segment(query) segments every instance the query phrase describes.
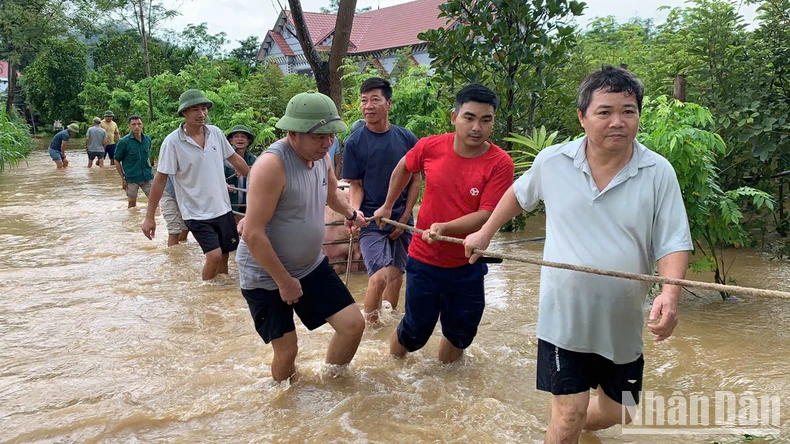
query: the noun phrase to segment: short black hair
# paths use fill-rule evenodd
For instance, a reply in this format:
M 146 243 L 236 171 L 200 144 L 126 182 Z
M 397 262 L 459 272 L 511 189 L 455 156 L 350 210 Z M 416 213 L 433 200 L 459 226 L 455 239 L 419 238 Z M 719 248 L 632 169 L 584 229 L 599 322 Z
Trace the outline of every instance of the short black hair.
M 143 121 L 142 117 L 138 115 L 134 114 L 135 115 L 131 115 L 128 119 L 128 123 L 130 123 L 134 120 L 141 120 L 141 122 Z
M 589 74 L 583 81 L 580 86 L 577 101 L 577 107 L 584 116 L 592 100 L 593 93 L 600 90 L 604 92 L 623 93 L 627 95 L 632 95 L 636 98 L 638 111 L 641 112 L 644 94 L 644 87 L 641 81 L 631 72 L 623 68 L 619 68 L 608 65 L 603 65 L 601 70 Z
M 456 94 L 455 101 L 456 112 L 459 111 L 463 104 L 470 102 L 474 102 L 492 105 L 495 111 L 497 109 L 499 102 L 497 95 L 490 89 L 480 84 L 475 83 L 467 86 L 462 89 Z
M 392 97 L 392 88 L 390 82 L 382 78 L 376 77 L 371 77 L 363 82 L 360 88 L 360 94 L 366 93 L 376 89 L 381 89 L 382 93 L 386 100 L 390 100 Z

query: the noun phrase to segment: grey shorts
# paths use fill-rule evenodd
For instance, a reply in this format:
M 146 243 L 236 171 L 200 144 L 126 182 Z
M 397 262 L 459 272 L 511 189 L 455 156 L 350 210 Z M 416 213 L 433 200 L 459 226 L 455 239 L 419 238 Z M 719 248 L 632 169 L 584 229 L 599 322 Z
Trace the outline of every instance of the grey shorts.
M 166 222 L 167 230 L 169 235 L 177 235 L 184 231 L 187 231 L 187 227 L 182 218 L 176 199 L 165 190 L 160 201 L 160 207 L 162 215 Z
M 384 231 L 374 228 L 362 229 L 359 239 L 359 243 L 364 262 L 369 276 L 371 276 L 381 269 L 390 266 L 394 266 L 405 273 L 408 254 L 408 249 L 411 242 L 412 232 L 405 231 L 394 241 L 389 238 L 390 231 Z
M 138 196 L 140 187 L 146 196 L 149 196 L 151 190 L 152 182 L 151 180 L 146 182 L 132 183 L 127 183 L 127 188 L 126 193 L 128 198 L 136 200 Z

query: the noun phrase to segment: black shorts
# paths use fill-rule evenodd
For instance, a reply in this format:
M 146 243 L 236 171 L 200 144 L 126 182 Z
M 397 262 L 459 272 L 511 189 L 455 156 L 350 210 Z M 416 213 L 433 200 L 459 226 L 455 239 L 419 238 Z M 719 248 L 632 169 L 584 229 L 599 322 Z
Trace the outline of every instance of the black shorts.
M 196 220 L 192 219 L 184 221 L 187 227 L 199 244 L 204 254 L 214 250 L 220 248 L 223 254 L 226 254 L 237 249 L 239 237 L 235 220 L 231 211 L 214 219 L 204 220 Z
M 607 396 L 622 405 L 631 405 L 638 404 L 640 391 L 642 387 L 644 360 L 642 355 L 635 361 L 619 365 L 597 354 L 576 352 L 563 349 L 543 340 L 539 340 L 537 357 L 537 390 L 550 392 L 554 395 L 566 395 L 586 392 L 599 386 Z
M 91 161 L 95 159 L 104 159 L 105 153 L 103 152 L 95 152 L 87 151 L 88 156 Z
M 300 280 L 303 294 L 296 303 L 289 305 L 281 299 L 279 290 L 254 289 L 241 291 L 247 302 L 253 319 L 256 330 L 267 345 L 273 340 L 281 338 L 284 334 L 295 330 L 293 315 L 294 311 L 308 330 L 313 330 L 325 324 L 327 319 L 355 302 L 349 291 L 329 264 L 326 256 L 319 266 L 309 274 Z

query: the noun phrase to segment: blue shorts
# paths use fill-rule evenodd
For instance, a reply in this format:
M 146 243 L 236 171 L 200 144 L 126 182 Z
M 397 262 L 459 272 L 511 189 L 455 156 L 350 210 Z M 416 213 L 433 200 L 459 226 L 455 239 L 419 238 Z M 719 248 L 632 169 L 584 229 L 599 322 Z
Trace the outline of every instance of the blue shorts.
M 394 266 L 404 273 L 406 269 L 408 254 L 408 250 L 412 237 L 412 232 L 405 231 L 394 241 L 389 238 L 390 231 L 384 231 L 373 228 L 362 230 L 359 237 L 359 243 L 365 266 L 369 276 L 388 266 Z
M 482 317 L 485 305 L 484 277 L 487 272 L 487 265 L 481 263 L 469 264 L 455 268 L 443 268 L 423 263 L 409 256 L 406 268 L 406 291 L 405 314 L 397 328 L 398 341 L 410 352 L 418 350 L 426 344 L 434 330 L 437 320 L 441 320 L 443 336 L 456 348 L 464 349 L 471 345 Z
M 105 151 L 106 155 L 111 159 L 109 160 L 114 160 L 114 156 L 116 148 L 116 144 L 110 144 L 112 145 L 108 145 L 105 147 Z
M 62 155 L 60 150 L 55 150 L 50 148 L 49 150 L 49 154 L 52 160 L 55 161 L 62 161 Z

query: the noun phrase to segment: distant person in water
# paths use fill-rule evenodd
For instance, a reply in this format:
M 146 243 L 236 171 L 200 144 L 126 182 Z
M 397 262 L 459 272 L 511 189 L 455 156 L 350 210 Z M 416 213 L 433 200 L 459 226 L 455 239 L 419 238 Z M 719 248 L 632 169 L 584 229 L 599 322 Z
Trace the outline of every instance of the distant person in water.
M 141 116 L 134 115 L 129 118 L 129 125 L 130 133 L 120 140 L 114 153 L 115 167 L 122 179 L 122 187 L 126 192 L 128 200 L 128 208 L 135 207 L 140 188 L 146 196 L 150 195 L 153 177 L 153 170 L 149 160 L 151 147 L 151 138 L 143 132 L 143 122 Z
M 94 158 L 97 164 L 100 168 L 103 168 L 103 160 L 105 153 L 105 146 L 106 132 L 100 125 L 102 120 L 98 117 L 93 118 L 93 126 L 87 130 L 86 135 L 85 144 L 88 157 L 88 162 L 87 167 L 92 168 Z
M 57 133 L 53 138 L 50 144 L 49 151 L 50 156 L 55 163 L 58 169 L 67 167 L 69 163 L 66 157 L 66 148 L 68 140 L 79 132 L 79 128 L 76 123 L 72 123 L 67 126 L 67 128 Z

